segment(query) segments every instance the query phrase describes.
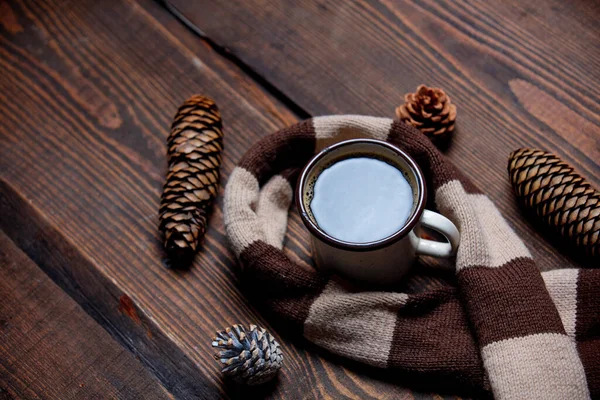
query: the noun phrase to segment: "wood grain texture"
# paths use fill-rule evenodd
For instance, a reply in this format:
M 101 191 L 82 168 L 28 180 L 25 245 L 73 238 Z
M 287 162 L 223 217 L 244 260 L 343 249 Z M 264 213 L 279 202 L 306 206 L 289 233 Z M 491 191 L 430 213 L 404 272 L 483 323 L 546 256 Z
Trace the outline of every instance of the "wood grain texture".
M 322 353 L 308 344 L 282 336 L 247 301 L 235 276 L 235 260 L 228 248 L 223 225 L 221 196 L 211 217 L 204 247 L 189 271 L 166 270 L 158 228 L 157 213 L 166 167 L 165 141 L 172 118 L 179 103 L 196 92 L 213 96 L 222 111 L 225 136 L 223 182 L 246 149 L 259 138 L 297 120 L 290 112 L 247 77 L 194 37 L 153 1 L 114 0 L 99 2 L 91 0 L 71 1 L 34 0 L 3 2 L 0 30 L 0 228 L 96 321 L 137 357 L 168 391 L 178 398 L 268 397 L 280 398 L 433 398 L 428 394 L 414 394 L 398 385 L 399 377 L 350 363 Z M 233 323 L 261 323 L 284 345 L 285 364 L 276 383 L 249 390 L 223 381 L 209 341 L 215 331 Z M 297 214 L 289 224 L 288 251 L 297 259 L 309 264 L 307 239 Z M 47 397 L 61 398 L 61 394 L 47 393 Z
M 0 230 L 0 346 L 0 397 L 36 399 L 43 398 L 80 399 L 103 398 L 132 398 L 165 399 L 172 397 L 129 351 L 121 346 L 72 299 L 65 293 Z
M 457 129 L 447 154 L 472 180 L 488 194 L 520 236 L 524 238 L 542 270 L 578 264 L 567 253 L 555 250 L 551 244 L 519 211 L 507 179 L 506 166 L 509 153 L 518 147 L 533 147 L 552 151 L 571 164 L 596 187 L 600 186 L 599 164 L 600 160 L 600 44 L 600 3 L 581 1 L 567 4 L 558 0 L 538 0 L 527 2 L 466 0 L 454 1 L 364 0 L 355 2 L 310 0 L 294 1 L 170 1 L 211 39 L 254 69 L 311 114 L 359 113 L 393 117 L 394 108 L 402 103 L 404 94 L 413 91 L 421 83 L 443 88 L 458 107 Z

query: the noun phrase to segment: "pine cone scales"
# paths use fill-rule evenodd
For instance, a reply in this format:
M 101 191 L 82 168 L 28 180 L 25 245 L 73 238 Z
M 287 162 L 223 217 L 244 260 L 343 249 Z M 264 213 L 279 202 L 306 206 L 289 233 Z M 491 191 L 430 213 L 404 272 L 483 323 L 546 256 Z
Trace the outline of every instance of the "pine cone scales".
M 204 96 L 196 95 L 184 102 L 176 113 L 167 142 L 169 162 L 169 169 L 161 200 L 160 215 L 160 228 L 163 233 L 167 253 L 172 260 L 182 264 L 190 262 L 198 248 L 199 239 L 205 234 L 208 214 L 218 191 L 223 135 L 220 113 L 214 101 Z
M 276 340 L 266 330 L 255 325 L 250 325 L 250 332 L 246 331 L 242 325 L 235 325 L 218 333 L 211 346 L 223 349 L 213 356 L 224 365 L 222 373 L 239 383 L 254 385 L 263 383 L 273 378 L 281 367 L 283 362 L 283 356 Z
M 446 139 L 453 132 L 457 113 L 455 105 L 451 103 L 450 99 L 442 89 L 436 88 L 430 88 L 424 85 L 420 85 L 417 89 L 416 93 L 409 93 L 405 95 L 405 103 L 396 109 L 396 114 L 399 119 L 417 128 L 424 134 L 434 140 L 439 140 Z
M 592 257 L 600 257 L 600 192 L 594 189 L 568 165 L 555 155 L 538 150 L 526 149 L 518 149 L 511 154 L 509 158 L 508 170 L 513 187 L 517 197 L 525 206 L 529 208 L 550 228 Z

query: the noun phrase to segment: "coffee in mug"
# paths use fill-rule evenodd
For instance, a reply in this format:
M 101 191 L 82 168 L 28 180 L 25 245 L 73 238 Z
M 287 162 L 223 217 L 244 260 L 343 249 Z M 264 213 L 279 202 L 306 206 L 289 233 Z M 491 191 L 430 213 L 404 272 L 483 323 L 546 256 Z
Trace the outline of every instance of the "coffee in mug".
M 357 156 L 336 162 L 324 169 L 318 176 L 311 191 L 313 199 L 308 199 L 310 212 L 318 226 L 329 235 L 342 241 L 354 243 L 365 243 L 378 241 L 392 235 L 403 227 L 412 212 L 414 201 L 412 188 L 401 170 L 387 162 L 373 157 Z
M 301 173 L 296 189 L 296 203 L 303 222 L 310 232 L 313 257 L 317 267 L 364 284 L 390 285 L 398 282 L 411 266 L 417 255 L 424 255 L 439 257 L 449 257 L 455 254 L 459 240 L 459 232 L 452 222 L 442 215 L 425 209 L 426 197 L 426 188 L 423 174 L 414 160 L 406 153 L 390 143 L 371 139 L 354 139 L 335 144 L 325 149 L 310 160 Z M 436 230 L 447 238 L 448 242 L 440 242 L 420 238 L 422 226 Z

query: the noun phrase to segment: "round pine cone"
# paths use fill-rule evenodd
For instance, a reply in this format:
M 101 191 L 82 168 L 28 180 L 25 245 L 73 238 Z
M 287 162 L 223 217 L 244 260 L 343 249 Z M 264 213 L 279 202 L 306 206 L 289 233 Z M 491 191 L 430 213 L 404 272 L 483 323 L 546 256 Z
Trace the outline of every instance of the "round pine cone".
M 420 85 L 417 89 L 416 93 L 409 93 L 405 95 L 405 103 L 396 109 L 396 115 L 402 121 L 414 126 L 433 141 L 438 142 L 448 140 L 454 129 L 457 112 L 456 107 L 442 89 L 436 88 L 430 88 L 424 85 Z
M 283 356 L 279 345 L 272 335 L 263 328 L 251 324 L 248 331 L 241 325 L 237 324 L 218 333 L 211 345 L 222 350 L 214 355 L 215 359 L 225 365 L 222 371 L 224 375 L 231 378 L 237 382 L 250 385 L 257 385 L 273 379 L 283 364 Z
M 519 149 L 510 154 L 508 165 L 508 171 L 516 196 L 523 205 L 534 213 L 544 224 L 591 257 L 600 257 L 600 192 L 594 189 L 579 175 L 574 172 L 573 168 L 554 155 L 543 151 L 530 149 Z

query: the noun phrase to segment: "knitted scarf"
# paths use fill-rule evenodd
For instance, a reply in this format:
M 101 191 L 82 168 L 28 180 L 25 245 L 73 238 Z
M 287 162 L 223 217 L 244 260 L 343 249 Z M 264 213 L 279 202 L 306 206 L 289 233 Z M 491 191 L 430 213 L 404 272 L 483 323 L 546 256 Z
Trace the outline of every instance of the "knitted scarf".
M 331 352 L 369 365 L 395 370 L 400 380 L 433 390 L 492 395 L 499 399 L 582 399 L 600 396 L 600 270 L 582 269 L 560 269 L 540 274 L 527 248 L 509 226 L 492 202 L 471 183 L 417 130 L 398 121 L 364 116 L 327 116 L 307 120 L 265 137 L 248 150 L 230 176 L 225 193 L 224 215 L 227 234 L 241 266 L 241 278 L 258 301 L 278 321 L 302 334 L 306 339 Z M 411 154 L 425 174 L 429 193 L 438 210 L 453 221 L 462 235 L 455 262 L 456 286 L 444 286 L 415 294 L 387 291 L 359 291 L 350 289 L 338 279 L 299 265 L 289 259 L 282 250 L 297 172 L 317 152 L 336 142 L 359 137 L 388 141 Z

